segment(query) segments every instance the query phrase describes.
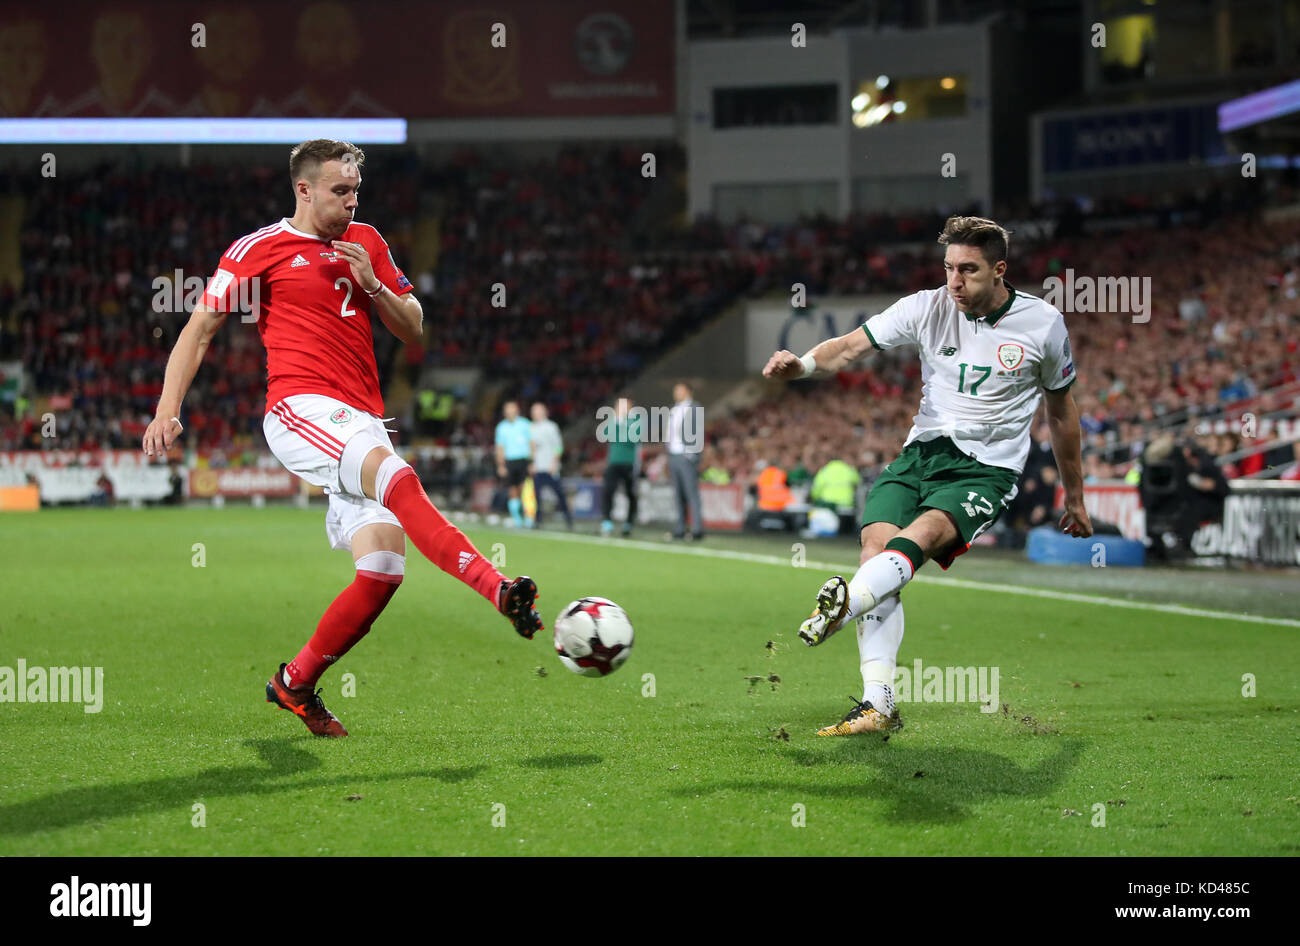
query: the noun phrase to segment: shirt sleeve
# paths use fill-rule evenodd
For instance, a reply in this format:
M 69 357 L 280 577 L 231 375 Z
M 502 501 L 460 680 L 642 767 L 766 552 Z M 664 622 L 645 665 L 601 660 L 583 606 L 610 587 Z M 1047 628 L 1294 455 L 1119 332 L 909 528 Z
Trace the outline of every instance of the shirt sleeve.
M 505 432 L 503 428 L 502 423 L 498 423 L 495 429 L 494 444 L 498 446 L 505 446 Z
M 260 296 L 258 280 L 261 274 L 263 257 L 256 245 L 241 253 L 236 250 L 241 240 L 231 245 L 223 255 L 216 271 L 209 279 L 201 299 L 202 304 L 222 313 L 238 312 L 259 316 Z
M 398 295 L 406 294 L 414 290 L 412 284 L 397 265 L 390 249 L 386 242 L 376 231 L 375 239 L 378 245 L 370 251 L 372 267 L 376 276 L 382 284 Z
M 1039 381 L 1042 388 L 1051 391 L 1064 391 L 1072 385 L 1076 378 L 1068 332 L 1063 317 L 1058 313 L 1048 333 L 1044 347 L 1044 353 L 1039 363 Z
M 918 316 L 924 304 L 920 292 L 899 300 L 883 312 L 872 317 L 864 324 L 863 328 L 875 349 L 884 350 L 900 345 L 917 343 L 916 327 L 918 323 Z

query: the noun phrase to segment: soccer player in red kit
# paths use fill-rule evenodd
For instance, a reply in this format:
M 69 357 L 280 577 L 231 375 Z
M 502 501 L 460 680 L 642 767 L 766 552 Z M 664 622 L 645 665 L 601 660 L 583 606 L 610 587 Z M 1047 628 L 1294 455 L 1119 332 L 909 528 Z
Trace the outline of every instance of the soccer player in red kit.
M 290 176 L 296 199 L 295 214 L 233 242 L 170 354 L 157 412 L 142 441 L 145 454 L 160 457 L 182 432 L 179 409 L 210 342 L 238 300 L 256 300 L 258 329 L 267 350 L 268 390 L 263 428 L 269 447 L 287 469 L 329 494 L 326 533 L 332 547 L 352 551 L 356 579 L 333 601 L 299 654 L 275 673 L 266 686 L 267 700 L 298 715 L 316 736 L 346 736 L 348 731 L 325 707 L 315 686 L 321 674 L 365 636 L 403 579 L 407 535 L 429 560 L 477 591 L 510 620 L 517 632 L 530 640 L 543 626 L 534 606 L 538 588 L 527 575 L 508 581 L 432 504 L 411 467 L 394 453 L 384 422 L 370 318 L 373 311 L 387 329 L 408 345 L 422 339 L 422 308 L 376 228 L 355 221 L 364 153 L 349 142 L 320 139 L 301 143 L 290 152 Z

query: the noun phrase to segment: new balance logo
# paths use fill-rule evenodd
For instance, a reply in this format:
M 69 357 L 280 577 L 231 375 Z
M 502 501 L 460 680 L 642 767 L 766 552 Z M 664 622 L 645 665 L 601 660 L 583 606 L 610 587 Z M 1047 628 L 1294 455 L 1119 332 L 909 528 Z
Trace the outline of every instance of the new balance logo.
M 463 575 L 469 565 L 477 556 L 476 554 L 464 551 L 459 552 L 459 573 Z
M 310 265 L 308 260 L 305 259 L 301 254 L 297 254 L 291 264 L 291 268 L 295 268 Z
M 946 357 L 954 355 L 957 351 L 957 347 L 948 346 L 938 348 L 937 353 L 938 355 Z

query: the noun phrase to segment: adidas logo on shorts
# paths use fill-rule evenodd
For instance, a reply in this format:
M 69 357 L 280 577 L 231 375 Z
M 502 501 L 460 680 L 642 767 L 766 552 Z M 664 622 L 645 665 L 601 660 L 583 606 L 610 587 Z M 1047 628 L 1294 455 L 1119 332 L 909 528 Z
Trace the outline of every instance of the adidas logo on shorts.
M 464 551 L 459 553 L 459 573 L 463 575 L 465 572 L 468 566 L 477 556 L 476 554 Z

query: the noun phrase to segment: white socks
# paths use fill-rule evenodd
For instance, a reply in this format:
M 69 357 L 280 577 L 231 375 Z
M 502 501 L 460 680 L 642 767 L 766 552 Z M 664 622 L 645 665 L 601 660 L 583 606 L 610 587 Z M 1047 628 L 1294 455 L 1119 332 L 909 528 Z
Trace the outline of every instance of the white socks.
M 849 595 L 849 609 L 844 619 L 844 623 L 871 611 L 891 596 L 896 594 L 913 577 L 914 571 L 911 561 L 900 552 L 886 549 L 861 565 L 848 585 Z
M 389 486 L 390 486 L 394 477 L 405 469 L 409 468 L 409 464 L 400 457 L 395 454 L 384 458 L 376 472 L 375 483 L 375 499 L 382 505 Z
M 897 595 L 892 595 L 858 619 L 857 636 L 864 690 L 863 701 L 869 702 L 885 716 L 893 715 L 895 707 L 892 687 L 898 654 L 904 634 L 904 614 L 901 602 Z

